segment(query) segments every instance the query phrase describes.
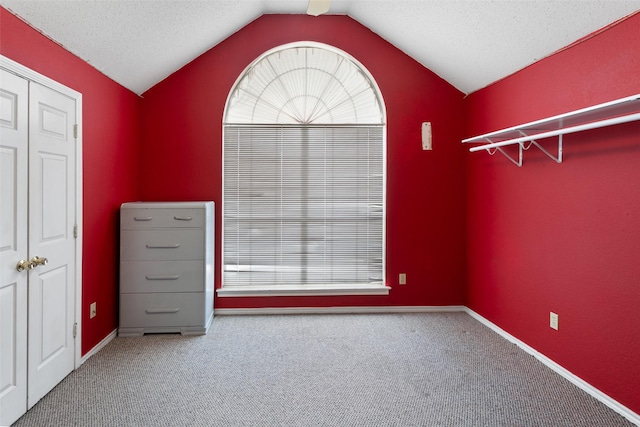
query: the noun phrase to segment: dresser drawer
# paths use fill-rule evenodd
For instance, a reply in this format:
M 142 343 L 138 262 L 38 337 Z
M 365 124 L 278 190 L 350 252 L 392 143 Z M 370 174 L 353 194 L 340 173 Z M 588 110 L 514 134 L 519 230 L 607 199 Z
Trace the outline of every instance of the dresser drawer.
M 143 293 L 166 292 L 201 292 L 205 291 L 204 274 L 204 261 L 132 261 L 120 263 L 121 293 Z
M 164 230 L 123 230 L 121 233 L 121 261 L 144 260 L 154 260 L 158 261 L 175 260 L 202 260 L 204 255 L 204 240 L 205 242 L 204 230 L 200 229 L 190 229 L 177 230 L 168 229 Z
M 204 227 L 206 214 L 204 209 L 192 208 L 128 208 L 121 211 L 121 229 L 128 229 L 168 228 L 200 228 Z
M 165 293 L 150 294 L 122 294 L 120 304 L 120 326 L 125 325 L 129 328 L 178 327 L 201 326 L 205 324 L 205 298 L 203 293 L 189 293 L 185 294 Z

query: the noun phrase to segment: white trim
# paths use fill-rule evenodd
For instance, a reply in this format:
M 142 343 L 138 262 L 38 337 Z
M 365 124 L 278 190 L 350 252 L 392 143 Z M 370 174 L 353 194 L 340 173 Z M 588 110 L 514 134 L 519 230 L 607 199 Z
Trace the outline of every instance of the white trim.
M 5 56 L 0 55 L 0 66 L 13 73 L 17 74 L 26 79 L 41 84 L 72 98 L 81 98 L 82 94 L 58 82 L 23 65 Z
M 253 308 L 214 308 L 215 315 L 271 315 L 294 314 L 358 314 L 411 313 L 450 312 L 465 312 L 466 308 L 463 306 L 361 306 L 350 306 L 346 307 L 275 307 Z
M 83 155 L 82 150 L 83 143 L 82 98 L 82 94 L 7 57 L 0 55 L 0 66 L 6 70 L 30 81 L 43 85 L 75 100 L 75 106 L 76 122 L 78 126 L 78 133 L 76 143 L 76 163 L 75 168 L 76 188 L 75 221 L 78 228 L 78 236 L 76 240 L 75 257 L 75 318 L 77 325 L 77 336 L 75 344 L 74 370 L 81 366 L 82 352 L 82 342 L 81 338 L 82 324 L 82 232 L 83 205 L 82 164 Z
M 472 317 L 508 341 L 516 345 L 526 352 L 533 356 L 550 369 L 605 405 L 614 411 L 618 413 L 633 423 L 640 426 L 640 415 L 618 402 L 595 387 L 574 374 L 554 361 L 512 335 L 502 329 L 493 323 L 467 307 L 463 310 Z
M 82 294 L 83 287 L 82 274 L 83 232 L 83 137 L 82 94 L 78 93 L 76 100 L 76 121 L 77 127 L 76 150 L 76 169 L 75 173 L 76 183 L 76 204 L 75 219 L 77 236 L 75 240 L 76 246 L 75 272 L 76 282 L 76 321 L 78 325 L 78 335 L 76 341 L 76 370 L 82 363 Z
M 82 364 L 86 362 L 89 358 L 96 354 L 101 350 L 111 341 L 117 336 L 117 329 L 115 329 L 82 357 L 80 363 Z
M 334 296 L 357 295 L 388 295 L 391 288 L 387 286 L 375 285 L 305 285 L 301 286 L 293 285 L 282 285 L 275 287 L 253 286 L 228 286 L 219 288 L 216 292 L 219 297 L 258 297 L 281 296 Z

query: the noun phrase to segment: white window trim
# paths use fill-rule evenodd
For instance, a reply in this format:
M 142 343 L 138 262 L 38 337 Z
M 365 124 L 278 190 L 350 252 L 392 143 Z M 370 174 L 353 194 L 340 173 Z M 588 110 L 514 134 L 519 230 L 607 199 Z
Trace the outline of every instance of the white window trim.
M 329 285 L 283 285 L 266 287 L 262 286 L 229 286 L 220 288 L 216 291 L 219 297 L 256 297 L 279 296 L 336 296 L 359 295 L 388 295 L 391 287 L 383 285 L 360 285 L 348 284 L 342 285 L 333 284 Z
M 383 261 L 382 270 L 382 283 L 376 284 L 347 284 L 341 285 L 337 284 L 321 285 L 280 285 L 267 287 L 261 286 L 224 286 L 224 271 L 221 272 L 222 280 L 222 286 L 215 291 L 219 297 L 246 297 L 291 296 L 338 296 L 361 295 L 388 295 L 391 287 L 386 285 L 386 262 Z M 380 103 L 382 122 L 384 129 L 382 142 L 383 146 L 383 192 L 382 199 L 385 206 L 387 198 L 386 193 L 387 156 L 386 149 L 386 107 L 382 93 L 375 80 L 366 67 L 346 52 L 332 46 L 321 43 L 308 41 L 303 41 L 282 45 L 263 53 L 240 74 L 230 91 L 225 105 L 224 116 L 226 117 L 230 99 L 245 74 L 253 65 L 272 52 L 293 47 L 319 47 L 334 51 L 346 57 L 358 66 L 371 83 L 375 92 L 379 95 L 378 99 Z M 382 233 L 382 258 L 386 260 L 386 225 Z M 383 211 L 383 225 L 386 224 L 386 207 Z M 222 231 L 222 250 L 224 250 L 224 225 Z M 224 204 L 224 184 L 223 185 L 222 203 Z M 224 145 L 223 143 L 222 162 L 224 162 Z M 224 165 L 222 181 L 224 183 Z M 224 212 L 224 205 L 221 210 Z

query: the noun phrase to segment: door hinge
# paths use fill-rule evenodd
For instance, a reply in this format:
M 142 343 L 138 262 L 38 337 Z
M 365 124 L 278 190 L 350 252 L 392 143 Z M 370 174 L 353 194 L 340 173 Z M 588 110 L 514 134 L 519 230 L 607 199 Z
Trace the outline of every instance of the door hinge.
M 73 236 L 76 240 L 78 236 L 78 227 L 76 223 L 73 228 Z
M 73 132 L 75 140 L 76 139 L 78 138 L 78 125 L 76 124 L 74 124 Z
M 73 338 L 76 338 L 77 334 L 78 323 L 76 321 L 73 326 Z

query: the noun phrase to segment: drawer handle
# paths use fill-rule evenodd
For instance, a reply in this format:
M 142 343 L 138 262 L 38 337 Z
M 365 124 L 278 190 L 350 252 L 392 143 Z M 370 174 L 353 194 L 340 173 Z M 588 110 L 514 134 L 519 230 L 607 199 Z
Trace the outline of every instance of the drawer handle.
M 147 275 L 146 278 L 148 280 L 176 280 L 180 278 L 180 276 L 178 275 Z
M 163 308 L 159 309 L 147 309 L 144 311 L 148 314 L 168 314 L 175 313 L 179 312 L 180 308 Z
M 192 217 L 190 216 L 174 216 L 174 219 L 180 221 L 191 221 L 192 219 Z
M 150 248 L 151 249 L 155 248 L 164 249 L 168 249 L 179 248 L 180 244 L 159 245 L 147 244 L 146 244 L 146 248 Z
M 151 221 L 152 219 L 152 217 L 134 217 L 134 221 Z

